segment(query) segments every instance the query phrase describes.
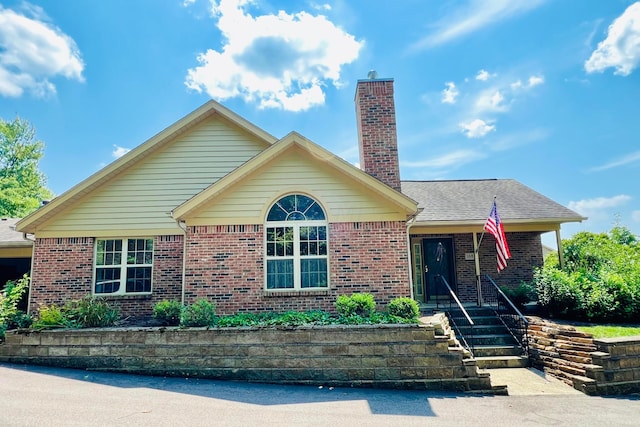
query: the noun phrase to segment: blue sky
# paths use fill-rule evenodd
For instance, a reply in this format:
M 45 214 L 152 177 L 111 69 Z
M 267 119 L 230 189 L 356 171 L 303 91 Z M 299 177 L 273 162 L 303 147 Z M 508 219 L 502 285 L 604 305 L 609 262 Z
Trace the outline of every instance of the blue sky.
M 415 0 L 393 2 L 344 0 L 318 1 L 183 0 L 37 1 L 29 2 L 0 0 L 0 117 L 8 121 L 17 115 L 32 122 L 46 147 L 41 167 L 54 194 L 62 193 L 212 98 L 217 100 L 278 138 L 294 130 L 351 162 L 358 163 L 357 135 L 353 100 L 356 81 L 375 68 L 380 78 L 394 78 L 402 180 L 514 178 L 590 219 L 582 224 L 563 225 L 563 238 L 580 230 L 607 231 L 618 221 L 640 235 L 640 131 L 640 2 L 621 0 L 550 1 L 471 0 L 446 2 Z

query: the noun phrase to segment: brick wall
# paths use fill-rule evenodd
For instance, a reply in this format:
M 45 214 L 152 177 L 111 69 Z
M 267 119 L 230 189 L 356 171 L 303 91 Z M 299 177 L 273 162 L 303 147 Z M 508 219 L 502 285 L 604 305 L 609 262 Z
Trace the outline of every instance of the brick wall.
M 30 311 L 36 311 L 41 304 L 60 304 L 73 299 L 78 299 L 91 294 L 91 287 L 93 272 L 94 238 L 38 238 L 34 243 L 34 255 L 32 263 L 30 298 Z
M 329 225 L 329 245 L 330 289 L 301 292 L 295 291 L 264 291 L 264 238 L 262 225 L 221 226 L 197 226 L 188 228 L 185 302 L 190 303 L 202 297 L 215 301 L 218 314 L 234 314 L 240 311 L 279 311 L 295 310 L 302 311 L 316 309 L 334 311 L 334 305 L 337 295 L 358 292 L 369 292 L 373 294 L 376 302 L 382 306 L 395 297 L 406 296 L 410 294 L 406 249 L 406 230 L 404 222 L 369 222 L 365 223 L 342 223 Z
M 400 192 L 400 177 L 398 157 L 395 106 L 393 83 L 393 79 L 358 80 L 355 99 L 360 152 L 360 163 L 363 170 L 396 190 Z
M 543 263 L 540 233 L 536 232 L 505 233 L 513 257 L 508 262 L 507 267 L 498 274 L 496 267 L 496 259 L 495 240 L 492 235 L 485 234 L 479 248 L 480 270 L 483 281 L 486 274 L 490 275 L 499 286 L 517 287 L 521 281 L 532 281 L 534 267 L 540 267 Z M 475 302 L 477 298 L 477 291 L 474 260 L 465 260 L 465 253 L 473 253 L 473 233 L 455 234 L 414 235 L 411 237 L 434 238 L 453 238 L 455 257 L 457 288 L 457 293 L 462 302 Z
M 35 244 L 30 297 L 31 311 L 36 311 L 41 304 L 63 304 L 68 301 L 85 297 L 92 294 L 94 251 L 94 238 L 44 238 L 36 240 Z M 183 237 L 178 235 L 175 236 L 156 236 L 154 243 L 153 295 L 141 296 L 119 296 L 106 298 L 110 304 L 120 309 L 123 316 L 151 315 L 153 304 L 163 299 L 180 299 L 181 291 Z

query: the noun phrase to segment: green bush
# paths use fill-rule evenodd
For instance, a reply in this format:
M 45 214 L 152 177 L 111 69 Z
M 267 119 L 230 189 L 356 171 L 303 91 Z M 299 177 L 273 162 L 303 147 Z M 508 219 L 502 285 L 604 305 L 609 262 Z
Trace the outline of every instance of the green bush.
M 534 286 L 526 282 L 522 282 L 515 288 L 501 287 L 501 289 L 506 296 L 513 302 L 516 307 L 520 309 L 524 307 L 528 303 L 536 299 L 536 291 Z
M 203 298 L 195 301 L 193 304 L 185 306 L 182 311 L 180 325 L 187 327 L 195 327 L 212 326 L 216 324 L 215 306 L 216 305 Z
M 163 300 L 154 305 L 153 310 L 153 317 L 159 321 L 164 325 L 171 326 L 176 326 L 180 324 L 181 313 L 182 311 L 182 306 L 179 301 L 171 300 Z
M 617 322 L 624 321 L 636 321 L 640 315 L 640 244 L 637 238 L 625 228 L 617 226 L 609 234 L 603 233 L 597 234 L 586 232 L 577 233 L 573 238 L 563 241 L 564 270 L 560 268 L 556 258 L 547 258 L 542 269 L 535 270 L 534 281 L 539 304 L 546 313 L 551 316 L 577 320 Z
M 358 316 L 364 318 L 369 318 L 375 311 L 376 304 L 372 295 L 368 293 L 355 293 L 350 296 L 344 295 L 338 296 L 335 305 L 337 311 L 340 316 L 345 317 Z
M 18 310 L 18 305 L 20 301 L 27 292 L 29 283 L 29 277 L 25 274 L 22 278 L 16 281 L 8 281 L 5 287 L 0 293 L 0 338 L 4 338 L 4 334 L 7 329 L 12 329 L 19 320 L 24 318 L 25 314 Z
M 69 302 L 65 305 L 62 311 L 70 324 L 82 328 L 105 327 L 114 325 L 119 318 L 119 312 L 116 308 L 112 307 L 102 298 L 88 296 L 87 297 Z
M 72 326 L 62 308 L 54 304 L 49 305 L 41 305 L 38 309 L 38 313 L 35 321 L 33 322 L 32 327 L 38 329 L 61 328 Z
M 399 297 L 390 301 L 387 306 L 388 313 L 393 316 L 408 320 L 416 320 L 419 315 L 419 307 L 418 303 L 414 300 L 410 298 L 404 297 Z

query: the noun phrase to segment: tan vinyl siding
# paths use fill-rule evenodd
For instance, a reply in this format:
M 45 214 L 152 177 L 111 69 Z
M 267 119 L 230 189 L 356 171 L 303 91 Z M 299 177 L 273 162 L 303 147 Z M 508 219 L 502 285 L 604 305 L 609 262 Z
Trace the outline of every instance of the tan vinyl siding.
M 323 205 L 331 222 L 381 220 L 406 220 L 406 215 L 379 198 L 372 192 L 348 179 L 335 169 L 319 161 L 312 161 L 297 149 L 293 149 L 256 171 L 249 177 L 226 190 L 225 194 L 188 217 L 187 223 L 191 225 L 263 223 L 267 207 L 284 194 L 295 192 L 307 193 Z
M 151 232 L 177 228 L 169 213 L 176 207 L 232 171 L 265 148 L 265 144 L 214 116 L 158 151 L 148 156 L 69 208 L 39 231 L 43 235 L 76 235 L 84 233 L 91 236 L 94 231 L 102 235 L 111 230 L 147 230 Z

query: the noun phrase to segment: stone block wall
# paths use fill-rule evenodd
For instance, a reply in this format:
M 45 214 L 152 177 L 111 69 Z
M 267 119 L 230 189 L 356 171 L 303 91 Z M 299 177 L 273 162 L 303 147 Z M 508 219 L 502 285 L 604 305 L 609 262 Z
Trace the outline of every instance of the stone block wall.
M 183 329 L 171 328 L 59 330 L 23 333 L 9 332 L 5 343 L 0 346 L 0 361 L 156 375 L 171 375 L 273 383 L 473 391 L 491 391 L 489 374 L 479 372 L 474 359 L 465 359 L 461 348 L 450 348 L 450 336 L 435 334 L 444 330 L 442 325 L 369 325 L 365 326 L 340 326 L 304 327 L 292 329 L 258 328 Z
M 595 395 L 603 395 L 620 394 L 640 391 L 640 337 L 608 339 L 594 339 L 592 335 L 578 331 L 572 326 L 556 324 L 533 316 L 529 318 L 529 348 L 531 365 L 561 380 L 586 394 Z

